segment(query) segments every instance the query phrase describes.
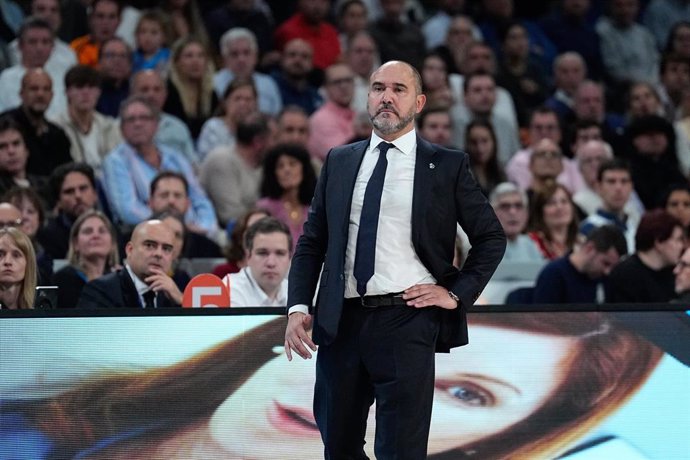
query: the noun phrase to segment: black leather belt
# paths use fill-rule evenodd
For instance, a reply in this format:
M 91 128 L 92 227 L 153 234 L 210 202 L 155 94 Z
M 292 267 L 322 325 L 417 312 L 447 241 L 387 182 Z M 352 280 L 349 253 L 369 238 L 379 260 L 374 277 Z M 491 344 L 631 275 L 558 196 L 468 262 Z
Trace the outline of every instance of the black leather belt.
M 406 306 L 408 301 L 402 298 L 402 292 L 396 293 L 382 295 L 368 296 L 346 299 L 346 302 L 366 308 L 377 308 L 387 306 Z

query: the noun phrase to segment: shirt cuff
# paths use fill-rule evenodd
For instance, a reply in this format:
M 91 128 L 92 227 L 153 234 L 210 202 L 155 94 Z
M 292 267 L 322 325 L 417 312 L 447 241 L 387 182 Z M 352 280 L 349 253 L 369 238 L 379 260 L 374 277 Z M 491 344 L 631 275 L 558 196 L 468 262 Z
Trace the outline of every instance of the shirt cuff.
M 309 314 L 309 309 L 307 305 L 303 304 L 298 304 L 289 308 L 288 312 L 288 316 L 296 312 L 300 312 L 305 314 Z

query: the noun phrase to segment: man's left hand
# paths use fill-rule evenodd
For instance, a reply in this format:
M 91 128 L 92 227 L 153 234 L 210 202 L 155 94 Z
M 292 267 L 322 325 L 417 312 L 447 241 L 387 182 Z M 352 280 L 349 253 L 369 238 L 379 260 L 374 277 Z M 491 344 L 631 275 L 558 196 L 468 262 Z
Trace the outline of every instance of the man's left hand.
M 163 293 L 169 297 L 174 302 L 181 305 L 183 296 L 172 278 L 166 274 L 163 270 L 157 269 L 152 269 L 152 274 L 145 278 L 145 282 L 150 285 L 153 290 L 158 293 Z
M 450 297 L 447 289 L 441 286 L 433 284 L 418 284 L 406 289 L 403 293 L 403 299 L 407 300 L 407 305 L 417 308 L 422 308 L 432 306 L 437 306 L 446 309 L 456 309 L 458 306 L 457 302 Z

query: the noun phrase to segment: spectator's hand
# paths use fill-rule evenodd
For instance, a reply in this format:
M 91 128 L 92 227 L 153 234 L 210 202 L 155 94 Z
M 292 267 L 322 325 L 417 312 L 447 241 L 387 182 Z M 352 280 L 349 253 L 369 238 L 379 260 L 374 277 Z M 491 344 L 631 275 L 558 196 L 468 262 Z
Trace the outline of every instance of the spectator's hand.
M 169 297 L 174 302 L 180 305 L 182 304 L 183 294 L 178 288 L 173 279 L 163 271 L 157 268 L 153 268 L 153 273 L 144 279 L 145 282 L 150 285 L 153 290 L 157 293 L 163 293 Z
M 446 309 L 456 309 L 458 306 L 457 302 L 450 297 L 447 289 L 441 286 L 433 284 L 417 284 L 405 290 L 402 295 L 403 299 L 407 300 L 407 305 L 417 308 L 422 308 L 432 306 L 437 306 Z
M 288 360 L 292 361 L 292 350 L 304 359 L 310 359 L 312 355 L 307 347 L 308 346 L 314 353 L 317 349 L 307 331 L 311 328 L 312 316 L 301 312 L 294 312 L 288 316 L 288 322 L 285 337 L 285 349 Z

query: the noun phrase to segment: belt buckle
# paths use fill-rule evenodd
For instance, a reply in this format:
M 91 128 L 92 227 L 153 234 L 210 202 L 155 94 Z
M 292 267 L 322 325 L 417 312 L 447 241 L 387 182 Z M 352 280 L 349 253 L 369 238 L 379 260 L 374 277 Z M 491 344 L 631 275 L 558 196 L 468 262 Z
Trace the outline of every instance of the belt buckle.
M 377 306 L 372 305 L 368 305 L 365 300 L 365 297 L 367 296 L 360 296 L 360 302 L 362 307 L 372 309 L 377 308 Z

